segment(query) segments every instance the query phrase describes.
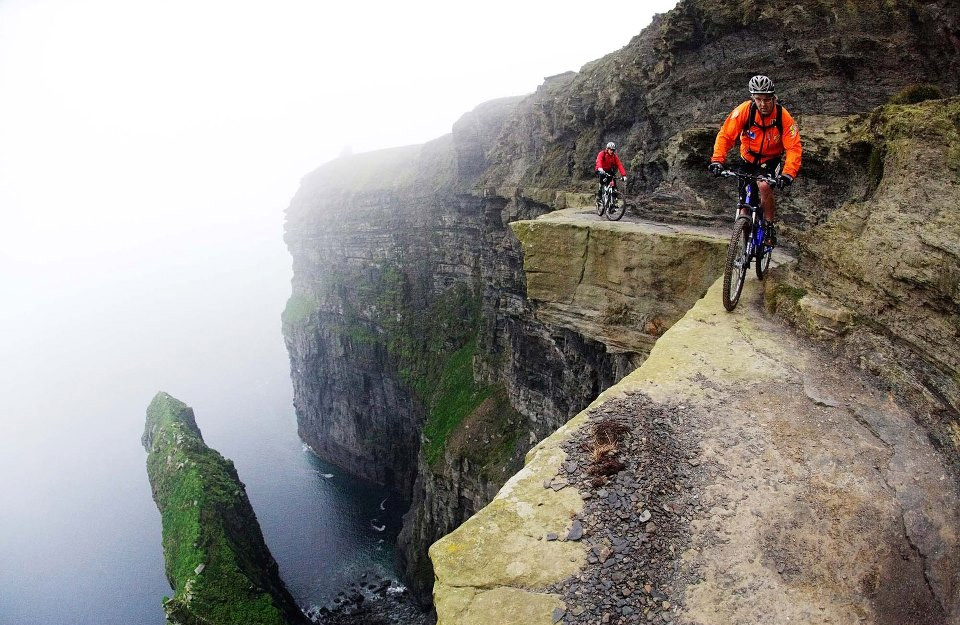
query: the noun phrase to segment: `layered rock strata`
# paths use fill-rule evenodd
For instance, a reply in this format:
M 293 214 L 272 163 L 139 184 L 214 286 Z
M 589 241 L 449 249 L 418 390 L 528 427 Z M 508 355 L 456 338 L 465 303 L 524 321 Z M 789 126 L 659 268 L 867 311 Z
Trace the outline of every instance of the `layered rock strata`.
M 872 110 L 909 85 L 932 84 L 948 96 L 960 92 L 960 6 L 947 0 L 887 2 L 883 0 L 841 3 L 828 0 L 798 3 L 787 0 L 737 2 L 706 0 L 682 0 L 671 11 L 659 16 L 623 48 L 585 65 L 579 72 L 548 81 L 534 94 L 523 101 L 491 151 L 484 185 L 587 190 L 593 180 L 593 169 L 598 147 L 611 139 L 621 146 L 620 153 L 630 175 L 629 191 L 644 195 L 646 209 L 667 220 L 717 221 L 727 215 L 726 188 L 710 183 L 705 171 L 719 124 L 732 108 L 747 99 L 746 85 L 752 75 L 762 73 L 774 77 L 780 100 L 798 120 L 802 132 L 821 126 L 824 118 L 833 119 Z M 806 152 L 801 178 L 816 180 L 781 209 L 781 218 L 805 228 L 836 207 L 846 181 L 833 176 L 816 153 Z
M 149 404 L 142 442 L 148 452 L 147 469 L 153 496 L 162 517 L 163 545 L 166 576 L 176 594 L 162 603 L 169 623 L 177 625 L 284 625 L 308 623 L 280 578 L 277 565 L 265 543 L 254 512 L 233 464 L 204 443 L 191 408 L 161 391 Z

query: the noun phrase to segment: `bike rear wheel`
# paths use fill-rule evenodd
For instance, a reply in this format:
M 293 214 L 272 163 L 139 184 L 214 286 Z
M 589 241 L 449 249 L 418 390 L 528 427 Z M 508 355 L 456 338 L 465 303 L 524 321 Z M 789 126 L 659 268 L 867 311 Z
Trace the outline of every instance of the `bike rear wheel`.
M 723 282 L 723 305 L 726 310 L 732 312 L 738 303 L 746 276 L 748 261 L 748 247 L 750 232 L 750 222 L 748 218 L 742 217 L 736 220 L 733 233 L 728 246 Z
M 611 197 L 611 205 L 607 212 L 607 220 L 616 221 L 622 218 L 626 211 L 626 204 L 622 197 Z

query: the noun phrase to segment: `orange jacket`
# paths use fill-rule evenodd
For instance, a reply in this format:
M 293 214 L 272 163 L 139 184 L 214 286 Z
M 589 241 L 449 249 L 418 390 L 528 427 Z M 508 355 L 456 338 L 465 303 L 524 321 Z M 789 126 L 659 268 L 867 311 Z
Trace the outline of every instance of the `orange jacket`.
M 782 121 L 783 137 L 774 124 L 776 117 L 776 108 L 767 118 L 762 118 L 757 110 L 753 124 L 744 129 L 750 110 L 751 101 L 748 100 L 735 108 L 725 120 L 717 136 L 711 161 L 723 163 L 727 153 L 740 136 L 740 155 L 749 162 L 755 162 L 757 153 L 761 162 L 786 154 L 782 172 L 796 178 L 801 165 L 802 147 L 798 127 L 794 119 L 786 109 L 782 108 Z M 755 124 L 762 124 L 768 127 L 765 131 Z

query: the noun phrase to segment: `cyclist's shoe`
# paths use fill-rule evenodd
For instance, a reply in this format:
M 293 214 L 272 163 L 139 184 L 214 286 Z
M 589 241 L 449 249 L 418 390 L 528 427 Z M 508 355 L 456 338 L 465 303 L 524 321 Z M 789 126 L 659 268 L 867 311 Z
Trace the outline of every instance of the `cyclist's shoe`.
M 777 246 L 777 230 L 776 225 L 772 222 L 766 222 L 765 227 L 765 240 L 766 244 L 772 247 Z

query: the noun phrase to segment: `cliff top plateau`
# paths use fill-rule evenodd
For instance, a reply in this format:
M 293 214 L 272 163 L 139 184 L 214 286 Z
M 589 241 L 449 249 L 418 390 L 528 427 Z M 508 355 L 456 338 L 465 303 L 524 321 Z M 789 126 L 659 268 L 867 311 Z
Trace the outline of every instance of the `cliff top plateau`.
M 763 305 L 779 284 L 748 281 L 741 305 L 733 315 L 723 310 L 719 282 L 656 342 L 647 361 L 529 453 L 527 466 L 505 484 L 492 503 L 430 549 L 437 577 L 434 595 L 440 624 L 663 623 L 707 624 L 808 623 L 944 624 L 960 622 L 960 505 L 956 478 L 919 424 L 918 414 L 874 379 L 837 360 L 829 345 L 808 339 L 768 317 Z M 805 294 L 799 305 L 818 311 L 822 320 L 845 316 Z M 531 285 L 547 303 L 560 293 L 531 273 Z M 523 234 L 525 247 L 552 229 L 544 224 L 540 234 Z

